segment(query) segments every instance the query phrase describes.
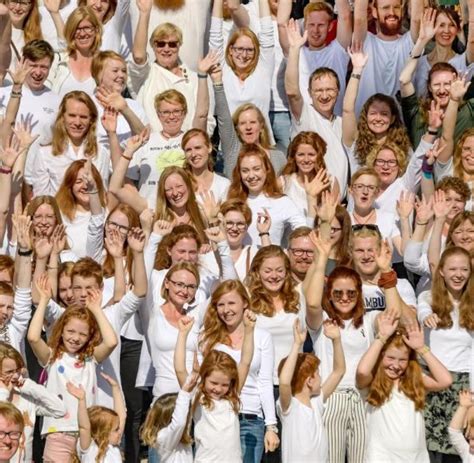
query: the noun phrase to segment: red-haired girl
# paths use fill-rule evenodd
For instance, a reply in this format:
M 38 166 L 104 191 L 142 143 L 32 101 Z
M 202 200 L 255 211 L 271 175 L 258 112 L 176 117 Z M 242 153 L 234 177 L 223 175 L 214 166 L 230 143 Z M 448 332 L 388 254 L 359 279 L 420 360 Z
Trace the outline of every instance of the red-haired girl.
M 358 388 L 368 388 L 367 400 L 368 404 L 368 440 L 366 462 L 397 461 L 430 462 L 426 445 L 423 413 L 426 393 L 430 391 L 439 391 L 450 386 L 452 379 L 449 372 L 424 343 L 423 330 L 415 323 L 406 325 L 406 334 L 397 333 L 398 319 L 395 311 L 390 310 L 379 317 L 379 332 L 376 338 L 362 358 L 357 368 L 356 379 Z M 423 374 L 417 359 L 417 354 L 422 357 L 431 375 Z
M 48 342 L 44 341 L 41 336 L 47 304 L 51 296 L 51 287 L 47 276 L 43 275 L 37 282 L 37 287 L 40 294 L 40 302 L 31 321 L 27 339 L 40 364 L 48 371 L 47 389 L 63 397 L 66 407 L 66 413 L 63 418 L 44 418 L 42 434 L 47 436 L 44 457 L 44 461 L 68 461 L 75 450 L 76 440 L 74 433 L 78 433 L 77 410 L 77 400 L 67 391 L 66 383 L 71 382 L 82 385 L 85 391 L 87 405 L 94 405 L 97 388 L 96 379 L 96 366 L 110 355 L 117 345 L 117 336 L 102 310 L 99 290 L 91 290 L 86 308 L 72 305 L 68 308 L 55 324 Z

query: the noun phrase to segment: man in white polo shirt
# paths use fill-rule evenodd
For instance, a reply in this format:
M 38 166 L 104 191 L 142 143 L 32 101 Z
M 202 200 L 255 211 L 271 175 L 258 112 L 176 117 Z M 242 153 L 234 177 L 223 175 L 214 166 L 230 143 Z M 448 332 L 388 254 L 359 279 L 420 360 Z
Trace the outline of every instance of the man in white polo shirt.
M 32 124 L 32 135 L 40 135 L 30 148 L 25 167 L 25 180 L 28 185 L 32 184 L 33 162 L 35 155 L 40 145 L 47 144 L 51 142 L 51 132 L 58 110 L 60 102 L 60 97 L 45 85 L 54 57 L 54 52 L 49 43 L 43 40 L 32 40 L 25 45 L 22 51 L 23 57 L 30 70 L 25 80 L 21 94 L 21 99 L 16 120 L 22 121 L 30 119 Z M 12 90 L 12 86 L 0 88 L 0 111 L 5 112 Z
M 299 77 L 299 67 L 300 49 L 306 42 L 308 34 L 307 30 L 302 37 L 298 25 L 292 18 L 288 24 L 288 31 L 289 49 L 287 67 L 285 75 L 285 89 L 287 94 L 293 122 L 292 131 L 292 137 L 303 131 L 315 131 L 323 138 L 327 145 L 326 152 L 324 158 L 328 172 L 337 180 L 342 199 L 346 194 L 348 175 L 348 160 L 342 144 L 342 122 L 341 117 L 334 115 L 334 109 L 340 89 L 340 84 L 336 71 L 324 67 L 316 69 L 311 75 L 308 82 L 304 88 L 300 88 Z M 309 92 L 311 103 L 304 102 L 303 92 Z
M 359 44 L 364 43 L 364 50 L 369 59 L 362 73 L 356 104 L 356 112 L 358 116 L 364 103 L 374 93 L 381 93 L 394 97 L 399 90 L 399 76 L 416 41 L 419 33 L 421 18 L 423 11 L 423 1 L 415 0 L 411 2 L 410 29 L 406 34 L 401 34 L 402 12 L 402 0 L 375 0 L 372 9 L 372 15 L 376 19 L 377 35 L 367 31 L 368 21 L 367 14 L 368 0 L 355 0 L 354 15 L 354 31 L 353 42 Z

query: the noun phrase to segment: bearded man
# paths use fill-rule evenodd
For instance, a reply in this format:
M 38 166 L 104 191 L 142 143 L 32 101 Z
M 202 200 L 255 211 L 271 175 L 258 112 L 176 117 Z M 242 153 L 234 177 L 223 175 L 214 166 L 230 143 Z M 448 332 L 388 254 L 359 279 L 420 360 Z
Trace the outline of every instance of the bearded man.
M 421 18 L 423 11 L 423 1 L 417 0 L 411 2 L 410 30 L 402 35 L 401 31 L 402 15 L 402 0 L 375 0 L 370 13 L 376 21 L 377 33 L 375 34 L 367 31 L 368 19 L 368 0 L 355 0 L 354 13 L 354 30 L 353 43 L 364 43 L 364 51 L 368 54 L 369 60 L 362 73 L 356 105 L 356 112 L 358 116 L 362 106 L 369 97 L 376 93 L 382 93 L 394 97 L 399 90 L 399 76 L 419 34 Z
M 148 0 L 153 2 L 152 10 L 150 15 L 149 34 L 161 23 L 169 22 L 179 27 L 183 33 L 183 44 L 180 49 L 180 58 L 187 66 L 196 71 L 199 59 L 203 57 L 204 52 L 207 48 L 208 37 L 206 33 L 207 26 L 210 22 L 211 8 L 211 0 Z M 132 1 L 130 7 L 130 13 L 133 36 L 134 38 L 139 14 L 136 2 Z M 149 56 L 154 56 L 150 43 L 147 49 Z

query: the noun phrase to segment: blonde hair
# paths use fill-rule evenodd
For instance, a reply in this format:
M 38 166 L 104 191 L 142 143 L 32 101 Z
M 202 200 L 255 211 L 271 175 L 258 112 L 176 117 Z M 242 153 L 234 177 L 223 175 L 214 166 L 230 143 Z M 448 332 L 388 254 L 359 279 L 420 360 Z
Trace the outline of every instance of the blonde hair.
M 153 31 L 150 37 L 150 44 L 153 48 L 154 42 L 172 36 L 176 36 L 177 40 L 181 46 L 183 42 L 183 37 L 182 32 L 180 28 L 174 24 L 167 22 L 158 25 Z
M 402 175 L 405 171 L 407 166 L 407 152 L 400 148 L 399 146 L 392 142 L 387 142 L 380 145 L 376 145 L 370 152 L 367 156 L 366 161 L 367 167 L 374 168 L 377 157 L 382 150 L 389 150 L 393 152 L 395 156 L 397 163 L 399 171 L 398 172 L 398 177 Z
M 272 147 L 270 140 L 270 133 L 263 115 L 261 111 L 257 106 L 252 103 L 244 103 L 237 108 L 234 112 L 232 116 L 235 131 L 241 143 L 244 143 L 239 132 L 238 127 L 240 117 L 244 112 L 249 111 L 255 111 L 257 115 L 257 121 L 263 126 L 259 134 L 259 138 L 258 142 L 260 146 L 264 149 L 271 149 Z
M 155 109 L 158 114 L 159 110 L 159 107 L 162 102 L 166 102 L 172 104 L 181 105 L 183 110 L 184 115 L 186 115 L 188 110 L 187 106 L 187 102 L 185 96 L 180 92 L 174 89 L 170 89 L 165 91 L 164 91 L 155 96 L 154 105 Z
M 98 448 L 98 451 L 95 462 L 99 463 L 103 462 L 109 446 L 109 437 L 114 428 L 115 423 L 119 418 L 118 414 L 112 409 L 102 406 L 92 406 L 87 409 L 91 427 L 91 436 Z
M 111 50 L 107 50 L 105 51 L 100 51 L 94 58 L 91 65 L 91 74 L 93 78 L 97 85 L 100 85 L 100 82 L 105 64 L 107 60 L 116 60 L 121 62 L 127 70 L 127 65 L 125 59 L 119 54 Z
M 64 28 L 64 34 L 67 45 L 67 51 L 68 55 L 72 55 L 76 53 L 77 49 L 75 42 L 75 35 L 80 23 L 85 20 L 88 20 L 95 29 L 95 36 L 94 41 L 91 47 L 91 52 L 94 54 L 100 49 L 103 31 L 102 26 L 91 8 L 87 6 L 81 6 L 77 8 L 69 15 Z

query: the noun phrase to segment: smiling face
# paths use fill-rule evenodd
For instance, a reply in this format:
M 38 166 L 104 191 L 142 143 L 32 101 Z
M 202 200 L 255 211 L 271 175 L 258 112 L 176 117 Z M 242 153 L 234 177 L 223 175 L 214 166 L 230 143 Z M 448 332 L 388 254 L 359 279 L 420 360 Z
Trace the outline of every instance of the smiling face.
M 436 43 L 444 47 L 450 47 L 454 41 L 458 32 L 458 28 L 445 13 L 441 12 L 437 16 L 435 25 L 436 29 L 435 38 Z
M 428 82 L 429 89 L 434 98 L 435 102 L 439 103 L 442 108 L 446 108 L 449 102 L 450 98 L 450 92 L 451 84 L 455 76 L 452 72 L 448 71 L 437 71 L 432 74 L 429 83 Z
M 10 460 L 15 454 L 19 447 L 20 439 L 13 439 L 9 436 L 5 436 L 5 438 L 0 440 L 0 462 L 9 462 Z M 16 432 L 21 432 L 22 430 L 20 425 L 12 421 L 8 421 L 4 416 L 0 415 L 0 431 L 5 433 Z
M 470 264 L 468 257 L 461 254 L 455 254 L 448 257 L 445 261 L 443 266 L 439 269 L 440 274 L 444 279 L 448 291 L 454 295 L 459 294 L 465 287 L 471 275 Z
M 87 6 L 89 6 L 94 12 L 99 22 L 103 22 L 104 18 L 106 15 L 110 7 L 110 3 L 109 0 L 87 0 Z
M 213 399 L 218 400 L 222 399 L 229 391 L 231 383 L 231 380 L 229 376 L 221 371 L 213 370 L 206 378 L 204 384 L 204 389 L 207 395 Z
M 230 48 L 230 57 L 237 71 L 246 71 L 248 66 L 250 65 L 254 58 L 256 51 L 255 46 L 251 38 L 245 35 L 243 35 L 238 38 Z
M 164 186 L 164 190 L 166 199 L 171 209 L 176 210 L 186 207 L 189 197 L 189 193 L 188 188 L 185 182 L 181 176 L 177 173 L 173 173 L 166 178 Z
M 305 22 L 305 28 L 308 32 L 308 44 L 311 49 L 318 49 L 323 48 L 326 44 L 328 33 L 330 31 L 332 18 L 328 14 L 326 11 L 312 11 L 308 16 Z
M 25 21 L 33 6 L 32 2 L 28 0 L 12 0 L 5 2 L 8 7 L 8 11 L 10 19 L 13 24 L 19 24 L 23 25 L 24 20 Z
M 382 361 L 382 368 L 384 369 L 386 376 L 392 380 L 399 380 L 403 375 L 408 367 L 409 361 L 409 353 L 408 348 L 398 348 L 394 346 L 390 346 L 385 352 Z
M 372 175 L 364 174 L 357 178 L 354 183 L 350 188 L 350 192 L 353 198 L 356 209 L 364 211 L 372 208 L 378 193 L 378 179 Z
M 453 244 L 462 248 L 469 252 L 474 251 L 474 223 L 472 223 L 468 220 L 464 220 L 457 228 L 453 230 L 452 237 Z
M 197 288 L 197 282 L 195 276 L 185 269 L 173 272 L 171 276 L 165 279 L 164 284 L 168 294 L 168 301 L 172 302 L 176 307 L 181 307 L 185 304 L 191 302 L 194 298 Z
M 100 82 L 101 85 L 113 92 L 122 93 L 125 87 L 127 79 L 127 68 L 126 64 L 122 61 L 117 59 L 107 59 L 104 63 L 101 77 Z
M 375 258 L 376 254 L 379 250 L 379 240 L 375 237 L 354 237 L 352 248 L 352 257 L 355 270 L 360 274 L 362 278 L 369 278 L 376 274 L 378 270 L 378 267 Z
M 258 270 L 259 275 L 263 286 L 268 292 L 272 294 L 276 294 L 280 292 L 282 288 L 285 281 L 286 275 L 285 260 L 281 257 L 275 256 L 277 257 L 269 257 L 265 259 Z
M 223 295 L 217 302 L 217 313 L 219 318 L 227 327 L 230 330 L 238 326 L 243 320 L 243 314 L 248 305 L 242 298 L 237 291 L 233 290 Z
M 27 60 L 24 60 L 31 70 L 27 76 L 25 80 L 28 87 L 33 91 L 38 91 L 44 89 L 44 83 L 48 77 L 51 66 L 51 61 L 49 57 L 45 57 L 35 61 Z
M 264 164 L 258 156 L 250 155 L 242 159 L 240 166 L 240 173 L 243 185 L 247 188 L 250 194 L 257 195 L 261 193 L 264 187 L 266 179 L 266 173 Z
M 13 304 L 13 297 L 9 295 L 4 294 L 0 296 L 0 327 L 3 327 L 12 319 L 14 307 Z
M 75 46 L 79 52 L 88 52 L 93 46 L 95 40 L 96 34 L 96 30 L 94 25 L 87 18 L 81 21 L 76 29 L 74 36 L 74 42 Z
M 374 169 L 379 176 L 380 181 L 382 188 L 385 188 L 392 184 L 399 176 L 399 168 L 397 159 L 395 153 L 390 149 L 383 149 L 378 153 L 374 163 Z
M 90 111 L 86 104 L 80 101 L 71 98 L 66 101 L 64 114 L 63 117 L 64 125 L 68 136 L 74 144 L 80 144 L 86 136 L 90 128 L 92 120 Z
M 249 144 L 256 143 L 258 144 L 261 131 L 263 130 L 263 124 L 260 120 L 257 112 L 253 109 L 249 109 L 242 112 L 239 116 L 237 126 L 237 131 L 243 143 Z
M 36 237 L 44 237 L 49 238 L 52 234 L 57 223 L 56 216 L 54 210 L 50 204 L 43 203 L 39 206 L 34 213 L 32 217 L 33 229 L 34 233 Z
M 468 136 L 465 140 L 462 146 L 461 151 L 461 164 L 463 169 L 467 174 L 472 175 L 474 174 L 474 136 Z
M 376 135 L 384 135 L 388 130 L 393 120 L 393 116 L 390 107 L 386 102 L 378 101 L 377 100 L 370 104 L 367 110 L 367 124 L 370 131 Z
M 314 108 L 321 114 L 328 118 L 332 116 L 334 108 L 339 92 L 336 79 L 333 75 L 325 74 L 311 80 L 310 94 Z
M 244 238 L 247 232 L 248 227 L 244 216 L 241 212 L 237 211 L 228 211 L 224 217 L 227 240 L 230 246 L 236 247 L 241 245 Z
M 178 66 L 179 62 L 179 55 L 180 45 L 178 37 L 175 35 L 170 35 L 168 36 L 163 36 L 153 42 L 153 48 L 155 55 L 156 62 L 161 66 L 167 69 L 173 69 Z
M 85 346 L 89 339 L 90 333 L 89 325 L 86 321 L 75 318 L 71 318 L 64 326 L 62 334 L 62 340 L 65 348 L 68 353 L 73 354 L 80 352 L 83 347 Z
M 388 36 L 394 36 L 399 34 L 401 26 L 402 6 L 400 0 L 377 0 L 377 5 L 372 10 L 374 18 L 378 20 L 379 27 L 382 34 Z
M 292 239 L 289 244 L 288 255 L 289 258 L 291 271 L 301 280 L 303 280 L 312 262 L 313 262 L 315 246 L 309 237 L 310 236 L 299 236 L 299 237 Z
M 357 303 L 358 291 L 355 282 L 350 278 L 339 278 L 334 281 L 330 296 L 333 305 L 343 320 L 344 319 L 349 319 Z
M 196 240 L 189 238 L 182 238 L 176 242 L 176 244 L 169 249 L 167 251 L 171 259 L 173 265 L 180 262 L 184 262 L 197 263 L 198 259 L 198 246 Z
M 297 148 L 295 155 L 295 161 L 299 172 L 303 174 L 310 174 L 316 167 L 319 156 L 315 149 L 311 145 L 307 144 L 300 144 Z
M 87 181 L 85 178 L 85 171 L 82 167 L 78 172 L 77 176 L 72 188 L 72 192 L 75 199 L 77 203 L 83 206 L 87 207 L 89 204 L 90 196 L 87 192 Z
M 198 170 L 205 168 L 208 164 L 210 155 L 212 151 L 212 147 L 208 146 L 202 134 L 197 134 L 188 141 L 184 147 L 185 156 L 187 162 L 191 168 Z
M 166 101 L 161 101 L 158 108 L 158 118 L 162 126 L 162 129 L 165 134 L 171 137 L 177 136 L 181 131 L 185 116 L 186 116 L 183 106 L 179 103 L 177 103 Z
M 446 218 L 449 223 L 454 217 L 465 209 L 465 204 L 466 204 L 461 195 L 453 190 L 449 189 L 445 194 L 446 196 L 446 201 L 450 206 L 450 210 Z

